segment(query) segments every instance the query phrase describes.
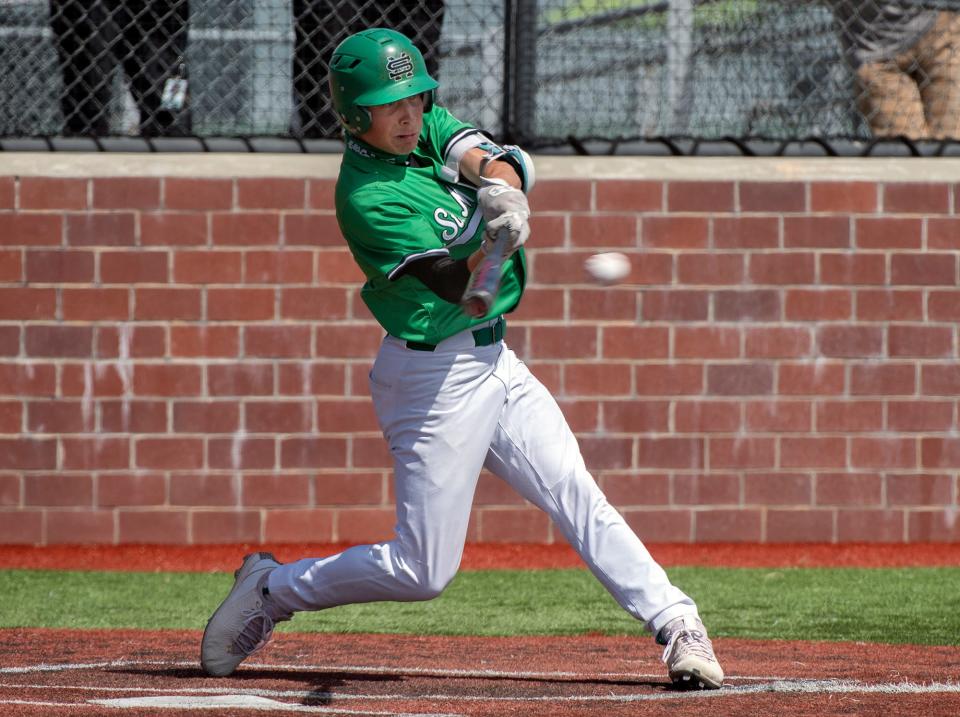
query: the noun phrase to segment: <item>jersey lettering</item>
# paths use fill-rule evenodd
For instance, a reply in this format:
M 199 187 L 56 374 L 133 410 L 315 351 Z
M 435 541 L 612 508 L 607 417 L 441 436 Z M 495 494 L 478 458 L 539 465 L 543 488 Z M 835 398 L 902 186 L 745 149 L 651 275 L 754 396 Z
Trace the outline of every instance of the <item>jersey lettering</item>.
M 441 239 L 446 243 L 455 238 L 464 225 L 462 219 L 442 208 L 437 208 L 434 213 L 434 218 L 435 222 L 445 228 L 441 235 Z

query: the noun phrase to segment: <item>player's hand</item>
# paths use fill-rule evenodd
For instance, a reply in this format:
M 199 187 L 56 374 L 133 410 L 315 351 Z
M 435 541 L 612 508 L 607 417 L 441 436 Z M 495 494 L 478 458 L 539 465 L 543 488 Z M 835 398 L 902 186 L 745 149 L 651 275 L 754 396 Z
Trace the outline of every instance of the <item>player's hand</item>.
M 484 251 L 488 252 L 500 228 L 506 228 L 509 233 L 504 254 L 508 256 L 514 252 L 527 241 L 530 231 L 528 222 L 530 211 L 526 197 L 522 191 L 510 186 L 504 180 L 483 178 L 481 187 L 478 193 L 478 201 L 486 222 L 485 235 L 483 246 Z

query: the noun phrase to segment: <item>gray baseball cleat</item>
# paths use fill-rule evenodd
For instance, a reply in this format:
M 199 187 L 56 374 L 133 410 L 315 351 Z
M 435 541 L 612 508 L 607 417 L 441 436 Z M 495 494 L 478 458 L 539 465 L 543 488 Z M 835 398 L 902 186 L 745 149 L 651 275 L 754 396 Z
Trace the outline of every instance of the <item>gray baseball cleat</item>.
M 677 618 L 668 623 L 661 631 L 661 637 L 667 643 L 662 659 L 667 666 L 670 678 L 677 687 L 688 689 L 718 689 L 723 685 L 724 673 L 714 653 L 712 644 L 702 623 L 698 617 L 691 615 Z
M 208 621 L 201 643 L 201 666 L 208 675 L 219 677 L 230 675 L 242 661 L 265 646 L 272 636 L 275 623 L 291 619 L 293 613 L 285 613 L 278 609 L 265 591 L 267 577 L 280 564 L 271 553 L 253 553 L 245 557 L 242 565 L 235 573 L 235 581 L 232 589 Z

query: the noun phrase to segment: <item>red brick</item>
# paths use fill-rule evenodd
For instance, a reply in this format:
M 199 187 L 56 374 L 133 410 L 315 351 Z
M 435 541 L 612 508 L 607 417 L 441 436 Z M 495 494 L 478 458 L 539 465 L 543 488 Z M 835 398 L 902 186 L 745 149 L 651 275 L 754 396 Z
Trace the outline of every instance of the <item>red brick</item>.
M 327 473 L 316 475 L 313 480 L 315 504 L 332 506 L 345 505 L 383 505 L 387 499 L 384 489 L 384 479 L 381 473 L 369 472 L 371 473 L 339 473 L 331 474 Z M 503 483 L 497 478 L 498 483 Z
M 618 396 L 630 393 L 632 380 L 632 369 L 631 364 L 602 362 L 580 363 L 570 363 L 566 368 L 564 381 L 565 393 L 570 396 Z
M 910 364 L 894 364 L 888 363 L 880 365 L 870 365 L 856 364 L 852 366 L 850 377 L 850 395 L 893 395 L 914 394 L 916 390 L 915 367 Z
M 368 358 L 375 355 L 383 339 L 383 331 L 379 326 L 363 324 L 348 324 L 344 325 L 328 325 L 317 330 L 314 351 L 314 356 L 326 358 Z
M 61 214 L 24 213 L 0 213 L 0 246 L 57 246 L 63 243 L 63 218 Z
M 53 209 L 82 210 L 88 208 L 88 178 L 20 177 L 20 210 L 36 210 Z
M 669 329 L 665 327 L 617 326 L 605 326 L 601 329 L 602 337 L 602 358 L 607 359 L 627 358 L 636 359 L 666 358 L 669 353 Z
M 643 320 L 651 321 L 704 321 L 708 318 L 710 294 L 705 291 L 675 290 L 643 290 L 641 294 Z
M 942 182 L 895 182 L 882 185 L 882 192 L 884 212 L 890 214 L 900 213 L 909 214 L 949 214 L 950 202 L 950 185 Z
M 234 358 L 239 355 L 239 328 L 234 326 L 188 326 L 174 325 L 170 327 L 171 357 L 191 357 Z
M 46 542 L 51 545 L 58 544 L 84 545 L 91 544 L 111 544 L 115 542 L 114 517 L 112 511 L 96 511 L 51 510 L 46 512 Z
M 281 441 L 281 467 L 286 468 L 341 468 L 346 466 L 347 438 L 315 437 L 308 438 L 286 438 Z
M 275 289 L 207 289 L 207 319 L 214 321 L 253 321 L 273 319 L 275 312 Z
M 126 289 L 63 289 L 61 294 L 62 302 L 62 316 L 65 321 L 105 321 L 110 320 L 123 321 L 130 318 L 130 292 Z
M 144 473 L 122 474 L 107 473 L 97 476 L 97 505 L 102 507 L 162 505 L 166 503 L 166 480 L 164 475 L 156 473 Z
M 168 283 L 169 257 L 166 251 L 127 251 L 113 252 L 107 251 L 100 254 L 100 280 L 104 283 Z
M 886 270 L 886 257 L 882 254 L 864 254 L 860 253 L 840 254 L 825 253 L 820 255 L 820 282 L 824 285 L 863 285 L 867 284 L 882 285 L 887 283 Z
M 24 505 L 42 507 L 93 507 L 93 481 L 91 475 L 65 474 L 52 474 L 48 475 L 24 475 Z
M 11 250 L 0 250 L 0 283 L 5 282 L 18 283 L 24 280 L 24 269 L 21 250 L 17 249 Z
M 173 404 L 173 431 L 177 433 L 201 433 L 205 434 L 232 433 L 238 430 L 240 426 L 240 406 L 238 402 L 232 401 L 178 401 Z
M 369 543 L 380 542 L 393 536 L 394 526 L 396 522 L 396 516 L 393 508 L 342 508 L 337 510 L 336 527 L 336 540 L 340 542 L 355 543 Z
M 861 250 L 880 249 L 920 249 L 922 245 L 922 220 L 918 218 L 898 218 L 885 216 L 874 218 L 856 218 L 855 225 L 856 247 Z
M 755 253 L 750 255 L 748 275 L 750 281 L 757 284 L 806 284 L 813 283 L 815 279 L 815 257 L 814 253 L 788 252 L 779 252 L 768 254 L 761 254 Z
M 779 291 L 769 290 L 745 290 L 741 291 L 715 291 L 714 308 L 715 319 L 719 321 L 778 321 L 781 317 L 781 299 Z
M 42 528 L 43 524 L 43 510 L 29 511 L 21 509 L 0 512 L 0 544 L 38 545 L 43 542 Z
M 842 542 L 875 542 L 882 543 L 903 542 L 905 538 L 905 521 L 904 510 L 863 510 L 852 509 L 837 511 L 837 541 Z
M 565 359 L 588 358 L 597 358 L 598 344 L 597 329 L 593 326 L 538 326 L 530 328 L 531 338 L 531 350 L 537 358 Z
M 175 282 L 189 284 L 220 284 L 239 283 L 242 278 L 242 253 L 233 251 L 198 251 L 179 251 L 174 254 L 174 267 L 173 274 Z
M 877 357 L 883 354 L 884 345 L 883 328 L 879 326 L 869 326 L 842 324 L 820 326 L 816 331 L 817 347 L 819 355 L 830 357 L 850 358 L 857 357 Z
M 162 401 L 154 401 L 125 400 L 121 401 L 101 401 L 101 427 L 105 432 L 116 433 L 165 433 L 167 426 L 167 404 Z
M 633 438 L 600 437 L 582 436 L 579 440 L 582 455 L 589 470 L 593 471 L 632 468 Z M 673 459 L 671 447 L 665 444 L 650 447 L 648 451 L 654 459 L 661 459 L 669 462 Z M 641 455 L 644 455 L 645 447 L 640 447 Z M 644 467 L 648 465 L 641 460 L 640 465 Z
M 921 467 L 926 468 L 960 468 L 960 439 L 932 437 L 921 439 Z
M 632 247 L 638 244 L 638 221 L 635 213 L 630 214 L 575 214 L 570 216 L 570 233 L 578 247 L 589 247 L 593 248 L 602 247 Z
M 648 432 L 665 433 L 669 431 L 669 403 L 665 401 L 644 401 L 630 400 L 628 401 L 604 401 L 603 406 L 603 422 L 604 430 L 616 433 L 637 433 Z
M 164 181 L 164 206 L 168 210 L 205 211 L 226 210 L 233 208 L 233 179 L 167 177 Z
M 95 371 L 91 362 L 71 363 L 62 365 L 61 380 L 61 392 L 63 396 L 77 396 L 90 395 L 94 397 L 111 396 L 122 396 L 127 392 L 126 383 L 128 374 L 121 372 L 120 364 L 99 364 Z
M 675 404 L 675 425 L 677 433 L 705 433 L 718 432 L 725 433 L 739 431 L 742 427 L 740 401 L 677 400 Z
M 923 320 L 923 293 L 918 290 L 911 290 L 869 289 L 856 291 L 856 316 L 857 320 L 874 321 L 896 321 Z
M 808 474 L 776 473 L 767 474 L 747 474 L 744 478 L 744 504 L 749 505 L 797 505 L 808 506 L 812 504 L 812 479 Z
M 569 399 L 567 400 L 558 400 L 558 404 L 567 421 L 569 427 L 575 433 L 594 433 L 600 430 L 600 420 L 599 416 L 600 406 L 600 401 L 588 400 Z
M 574 252 L 564 249 L 560 251 L 537 251 L 529 261 L 530 281 L 537 284 L 561 284 L 565 285 L 586 283 L 589 279 L 584 267 L 584 261 L 590 255 L 584 252 Z
M 141 244 L 145 246 L 204 246 L 208 244 L 208 221 L 206 215 L 168 212 L 161 213 L 141 213 Z
M 740 330 L 736 328 L 706 327 L 687 327 L 679 326 L 675 329 L 674 344 L 674 358 L 712 358 L 716 359 L 731 358 L 738 358 L 740 354 Z
M 280 325 L 278 326 L 251 326 L 246 328 L 244 332 L 244 355 L 250 357 L 295 358 L 305 358 L 310 356 L 311 350 L 311 330 L 309 326 L 300 326 Z
M 750 363 L 746 364 L 711 364 L 706 367 L 707 385 L 707 392 L 716 395 L 746 395 L 769 394 L 773 391 L 774 371 L 772 365 L 763 363 Z
M 311 478 L 306 475 L 242 475 L 242 487 L 243 505 L 250 507 L 257 506 L 305 506 L 310 504 L 310 490 Z
M 212 213 L 211 236 L 212 244 L 216 246 L 278 246 L 280 242 L 280 216 L 276 213 L 245 212 L 245 213 Z
M 766 541 L 772 543 L 794 543 L 811 542 L 828 543 L 834 541 L 834 510 L 780 510 L 774 509 L 767 512 Z
M 130 446 L 128 438 L 109 438 L 98 437 L 94 438 L 61 438 L 62 454 L 62 468 L 66 470 L 97 470 L 126 469 L 130 468 Z
M 52 288 L 48 289 L 20 288 L 0 288 L 0 320 L 24 320 L 53 319 L 56 315 L 56 290 Z
M 574 321 L 586 320 L 609 321 L 633 321 L 638 314 L 637 305 L 638 293 L 630 289 L 617 290 L 613 289 L 570 289 L 570 319 Z
M 327 396 L 345 396 L 345 383 L 346 377 L 345 366 L 341 363 L 321 363 L 299 362 L 295 364 L 283 363 L 279 365 L 278 393 L 282 395 Z M 367 374 L 363 373 L 364 380 Z
M 27 356 L 34 356 L 60 358 L 86 358 L 92 356 L 92 349 L 93 329 L 89 326 L 57 325 L 30 325 L 25 328 L 24 337 L 24 347 Z
M 0 356 L 15 356 L 19 354 L 20 348 L 20 341 L 21 331 L 19 326 L 0 326 Z
M 762 327 L 745 329 L 745 357 L 750 358 L 798 358 L 810 355 L 812 343 L 810 330 L 805 328 Z
M 635 370 L 635 383 L 637 395 L 656 395 L 671 396 L 695 394 L 703 393 L 703 367 L 699 364 L 643 364 L 637 366 Z
M 538 182 L 532 191 L 530 199 L 532 206 L 536 206 L 538 212 L 557 211 L 569 212 L 574 211 L 591 211 L 593 183 L 587 180 L 543 180 Z
M 724 474 L 712 473 L 705 475 L 692 474 L 688 475 L 680 474 L 673 476 L 673 503 L 680 505 L 701 505 L 705 506 L 728 505 L 740 505 L 742 501 L 740 476 L 736 474 Z
M 273 365 L 267 364 L 238 363 L 236 364 L 217 364 L 207 366 L 207 374 L 208 390 L 211 396 L 235 396 L 272 395 L 274 391 Z
M 305 433 L 312 430 L 312 406 L 311 402 L 291 401 L 251 401 L 245 403 L 245 425 L 248 431 L 255 433 Z
M 863 507 L 880 506 L 883 498 L 883 480 L 881 475 L 846 472 L 843 473 L 823 473 L 816 475 L 814 480 L 816 504 L 821 505 Z
M 237 186 L 238 206 L 242 208 L 265 209 L 303 209 L 306 202 L 306 182 L 302 179 L 274 178 L 241 178 L 237 180 Z
M 852 314 L 853 296 L 851 292 L 846 290 L 798 289 L 786 290 L 785 311 L 786 319 L 794 321 L 836 321 L 850 318 Z
M 951 217 L 947 218 L 929 217 L 927 221 L 927 248 L 933 250 L 945 250 L 956 251 L 960 250 L 960 217 Z
M 684 284 L 707 285 L 724 285 L 739 284 L 743 282 L 745 262 L 743 254 L 693 253 L 685 253 L 677 256 L 677 278 L 679 283 Z
M 949 431 L 954 427 L 953 414 L 954 406 L 952 401 L 940 401 L 922 400 L 920 401 L 888 401 L 887 406 L 887 426 L 888 430 L 900 432 L 910 432 Z
M 307 213 L 309 214 L 285 213 L 281 215 L 283 243 L 286 247 L 301 246 L 327 246 L 342 247 L 345 242 L 334 214 Z
M 840 468 L 846 466 L 846 442 L 844 438 L 834 437 L 819 438 L 805 437 L 783 437 L 780 442 L 780 465 L 784 468 Z
M 915 438 L 879 438 L 853 437 L 851 441 L 850 451 L 851 457 L 851 465 L 855 468 L 874 468 L 883 470 L 898 469 L 911 469 L 917 467 L 917 448 Z
M 152 289 L 138 288 L 135 292 L 135 300 L 134 317 L 138 320 L 151 321 L 183 321 L 198 320 L 202 318 L 202 295 L 201 290 L 192 288 L 174 288 Z
M 957 285 L 957 258 L 955 253 L 940 252 L 936 253 L 912 254 L 907 253 L 895 254 L 891 256 L 891 282 L 895 285 Z
M 883 401 L 822 401 L 817 403 L 816 418 L 816 431 L 821 432 L 836 432 L 849 433 L 879 431 L 883 429 Z
M 20 397 L 34 396 L 53 397 L 56 391 L 56 370 L 53 364 L 41 363 L 30 361 L 19 361 L 14 364 L 0 363 L 0 394 L 13 395 Z
M 734 192 L 735 186 L 733 182 L 695 181 L 671 181 L 666 184 L 668 212 L 734 212 Z
M 660 181 L 640 180 L 616 180 L 611 179 L 596 182 L 596 207 L 598 211 L 655 212 L 663 211 L 664 184 Z
M 960 521 L 956 521 L 956 508 L 948 508 L 939 510 L 908 511 L 908 533 L 907 540 L 911 542 L 939 542 L 956 543 L 960 538 Z
M 600 480 L 600 486 L 610 503 L 619 508 L 624 506 L 651 505 L 667 505 L 670 501 L 670 481 L 669 476 L 663 474 L 607 473 Z
M 334 201 L 336 181 L 331 179 L 309 179 L 307 183 L 309 198 L 309 208 L 332 211 L 335 209 Z
M 960 291 L 938 291 L 934 290 L 929 292 L 928 309 L 930 321 L 960 321 Z
M 92 432 L 94 428 L 93 417 L 90 404 L 86 404 L 87 415 L 84 417 L 84 405 L 77 401 L 50 400 L 52 401 L 31 401 L 26 404 L 28 412 L 27 423 L 30 433 L 65 433 Z
M 643 541 L 649 544 L 656 543 L 687 543 L 691 542 L 693 515 L 691 510 L 624 510 L 623 516 L 627 523 Z
M 739 186 L 740 210 L 744 212 L 756 211 L 761 212 L 802 212 L 806 210 L 806 185 L 801 182 L 762 182 L 740 181 Z
M 280 317 L 286 319 L 317 320 L 332 321 L 330 320 L 342 320 L 347 318 L 348 305 L 347 294 L 342 288 L 282 288 L 280 296 Z
M 529 322 L 548 321 L 560 321 L 565 319 L 565 298 L 566 290 L 562 288 L 538 288 L 529 286 L 525 289 L 523 300 L 517 310 L 510 314 L 511 321 Z M 281 313 L 286 316 L 286 294 L 284 290 L 281 300 L 282 304 Z M 511 348 L 514 343 L 511 339 Z M 297 302 L 305 304 L 308 302 Z
M 644 216 L 641 221 L 641 246 L 648 249 L 652 248 L 669 249 L 706 249 L 708 245 L 709 227 L 709 220 L 705 217 L 666 215 L 664 216 Z
M 725 469 L 767 469 L 775 467 L 776 455 L 776 441 L 772 438 L 740 437 L 732 438 L 710 437 L 709 442 L 710 470 Z
M 161 325 L 135 325 L 131 323 L 122 323 L 118 325 L 102 325 L 97 327 L 95 343 L 98 358 L 121 358 L 125 360 L 132 358 L 158 358 L 167 356 L 166 339 L 166 328 Z
M 71 246 L 132 246 L 136 245 L 135 216 L 132 212 L 113 212 L 109 213 L 75 214 L 66 214 L 66 230 L 67 244 Z M 60 228 L 58 223 L 55 230 L 57 241 L 44 243 L 60 243 Z
M 194 469 L 202 467 L 204 459 L 203 440 L 198 438 L 171 437 L 173 438 L 139 438 L 136 443 L 136 467 L 141 468 L 167 470 L 178 469 Z M 173 500 L 173 486 L 171 482 L 171 500 Z
M 314 253 L 307 251 L 282 250 L 280 251 L 252 251 L 244 253 L 244 279 L 246 283 L 273 283 L 284 284 L 311 283 L 313 276 Z
M 30 283 L 54 283 L 58 284 L 71 283 L 92 283 L 94 278 L 95 253 L 88 251 L 56 250 L 27 250 L 26 255 L 26 280 Z
M 485 508 L 480 511 L 480 534 L 482 542 L 499 543 L 546 543 L 550 535 L 550 525 L 549 520 L 543 512 L 530 508 Z
M 955 356 L 956 352 L 953 346 L 953 327 L 915 326 L 892 325 L 888 329 L 889 355 L 893 357 L 924 357 L 928 358 L 941 357 L 946 358 Z
M 23 421 L 24 405 L 19 401 L 0 401 L 0 434 L 17 434 L 22 432 Z
M 637 438 L 638 455 L 636 464 L 643 468 L 665 468 L 687 470 L 699 470 L 704 468 L 705 462 L 705 447 L 703 438 L 681 437 L 668 437 L 664 438 Z
M 878 208 L 878 187 L 876 183 L 871 181 L 846 181 L 842 182 L 811 182 L 810 187 L 812 212 L 846 212 L 859 214 L 866 213 L 875 213 Z
M 567 228 L 567 217 L 563 215 L 552 215 L 535 213 L 529 220 L 531 235 L 535 237 L 537 248 L 566 246 L 569 235 Z
M 333 526 L 335 511 L 322 509 L 274 509 L 265 512 L 264 535 L 264 540 L 272 544 L 315 542 L 319 543 L 333 543 Z
M 17 178 L 12 177 L 0 177 L 0 208 L 7 209 L 14 209 L 15 207 Z
M 185 510 L 121 510 L 117 514 L 119 539 L 119 544 L 159 544 L 182 545 L 188 543 L 189 529 L 189 512 Z
M 274 469 L 276 465 L 276 441 L 272 438 L 250 438 L 243 434 L 238 434 L 231 438 L 208 438 L 208 464 L 211 469 L 254 470 Z
M 825 359 L 818 359 L 812 363 L 795 364 L 781 363 L 778 368 L 778 392 L 783 395 L 833 395 L 843 393 L 845 386 L 845 372 L 843 364 L 830 362 Z
M 721 250 L 740 249 L 774 249 L 780 247 L 780 223 L 777 217 L 733 216 L 720 216 L 712 218 L 713 230 L 713 243 L 714 247 Z
M 196 365 L 176 364 L 142 364 L 136 367 L 133 379 L 134 391 L 139 397 L 152 396 L 165 396 L 170 397 L 183 396 L 191 397 L 200 394 L 202 383 L 201 367 Z
M 158 209 L 160 205 L 160 179 L 141 177 L 99 177 L 93 179 L 93 207 L 97 209 Z
M 851 245 L 851 223 L 849 218 L 844 216 L 799 216 L 784 218 L 784 248 L 816 248 L 820 249 L 831 248 L 849 249 Z
M 769 401 L 752 401 L 746 403 L 746 427 L 749 431 L 765 433 L 808 432 L 812 429 L 812 406 L 808 401 L 771 400 Z
M 256 510 L 197 510 L 190 513 L 190 528 L 194 544 L 259 544 L 261 540 L 261 513 Z
M 239 477 L 225 474 L 175 474 L 170 476 L 169 484 L 170 500 L 170 505 L 197 506 L 235 506 L 239 504 Z
M 747 542 L 760 543 L 762 536 L 762 514 L 761 510 L 737 509 L 698 510 L 694 514 L 694 542 Z
M 947 474 L 912 474 L 910 475 L 890 475 L 886 476 L 887 488 L 887 502 L 891 507 L 904 506 L 949 506 L 954 504 L 954 476 Z

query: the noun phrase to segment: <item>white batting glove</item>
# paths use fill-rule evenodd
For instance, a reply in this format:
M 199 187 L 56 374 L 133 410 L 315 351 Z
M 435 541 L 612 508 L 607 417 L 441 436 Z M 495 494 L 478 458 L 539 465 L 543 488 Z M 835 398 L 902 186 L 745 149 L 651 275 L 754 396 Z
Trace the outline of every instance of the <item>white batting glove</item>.
M 482 178 L 482 186 L 476 195 L 486 223 L 483 251 L 488 254 L 500 228 L 506 228 L 509 233 L 507 246 L 504 251 L 505 256 L 509 256 L 527 241 L 530 231 L 528 222 L 530 211 L 526 197 L 522 191 L 511 186 L 501 179 Z

